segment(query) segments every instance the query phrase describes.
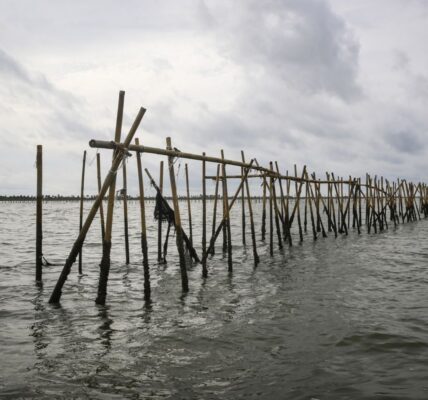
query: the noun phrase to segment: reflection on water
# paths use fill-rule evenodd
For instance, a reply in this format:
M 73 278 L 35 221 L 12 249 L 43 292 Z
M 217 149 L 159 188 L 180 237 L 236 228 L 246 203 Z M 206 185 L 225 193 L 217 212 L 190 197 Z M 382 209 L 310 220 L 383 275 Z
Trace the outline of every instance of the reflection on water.
M 208 262 L 209 277 L 203 280 L 200 264 L 189 266 L 190 293 L 182 294 L 174 236 L 170 240 L 167 264 L 157 264 L 156 224 L 149 224 L 149 249 L 153 300 L 145 305 L 143 299 L 143 269 L 138 227 L 139 217 L 138 203 L 130 201 L 131 264 L 125 266 L 122 231 L 115 231 L 107 307 L 94 305 L 101 254 L 99 220 L 89 233 L 84 258 L 84 276 L 80 277 L 74 268 L 64 288 L 61 306 L 51 306 L 47 302 L 62 265 L 44 266 L 44 286 L 34 285 L 34 205 L 4 203 L 0 212 L 4 225 L 0 234 L 0 319 L 0 398 L 87 398 L 280 399 L 371 399 L 376 398 L 427 399 L 426 362 L 428 355 L 428 326 L 427 221 L 403 225 L 379 235 L 358 234 L 353 230 L 348 237 L 313 240 L 310 228 L 302 245 L 286 246 L 269 258 L 269 241 L 257 243 L 261 262 L 255 269 L 248 235 L 246 248 L 242 248 L 239 207 L 232 216 L 234 270 L 228 274 L 227 261 L 219 242 L 214 257 Z M 61 264 L 71 247 L 78 227 L 78 203 L 47 203 L 45 207 L 44 253 L 50 262 Z M 200 220 L 201 204 L 193 202 L 194 221 Z M 255 204 L 257 230 L 261 216 L 260 204 Z M 121 228 L 121 210 L 116 208 L 115 222 Z M 195 244 L 200 236 L 200 226 L 194 225 Z

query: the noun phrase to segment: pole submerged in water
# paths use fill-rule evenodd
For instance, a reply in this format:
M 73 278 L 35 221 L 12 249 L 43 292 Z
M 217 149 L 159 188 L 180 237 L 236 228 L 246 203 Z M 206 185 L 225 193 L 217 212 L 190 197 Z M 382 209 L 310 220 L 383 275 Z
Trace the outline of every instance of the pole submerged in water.
M 86 149 L 83 154 L 82 169 L 81 182 L 80 201 L 80 205 L 79 226 L 79 233 L 82 229 L 83 221 L 83 212 L 84 190 L 85 173 L 86 159 Z M 79 275 L 82 275 L 83 271 L 82 270 L 82 258 L 83 246 L 79 253 L 78 266 L 78 271 Z
M 37 186 L 36 209 L 36 275 L 36 282 L 41 283 L 42 281 L 42 256 L 43 258 L 42 249 L 42 206 L 43 196 L 42 192 L 43 166 L 43 157 L 42 155 L 43 149 L 42 145 L 37 145 L 36 165 L 37 171 Z

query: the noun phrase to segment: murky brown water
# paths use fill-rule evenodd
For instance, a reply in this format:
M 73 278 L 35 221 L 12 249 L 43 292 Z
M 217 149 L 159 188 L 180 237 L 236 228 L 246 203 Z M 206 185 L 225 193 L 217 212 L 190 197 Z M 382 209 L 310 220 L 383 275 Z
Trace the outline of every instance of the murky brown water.
M 44 288 L 34 285 L 35 203 L 2 203 L 0 209 L 0 398 L 27 398 L 262 399 L 428 399 L 428 221 L 406 224 L 377 235 L 351 233 L 349 237 L 331 237 L 313 242 L 309 231 L 303 245 L 285 249 L 270 259 L 267 245 L 260 241 L 260 204 L 256 206 L 258 241 L 261 263 L 257 269 L 253 268 L 251 247 L 242 248 L 240 232 L 240 213 L 237 209 L 233 216 L 234 273 L 230 276 L 220 248 L 209 264 L 209 279 L 202 280 L 200 264 L 189 269 L 190 292 L 183 297 L 172 237 L 168 265 L 156 264 L 156 224 L 150 223 L 149 242 L 153 303 L 145 308 L 142 298 L 143 278 L 140 252 L 138 202 L 130 202 L 131 265 L 124 265 L 121 208 L 117 204 L 107 307 L 94 305 L 101 252 L 99 223 L 91 228 L 84 251 L 84 276 L 79 278 L 75 267 L 65 287 L 60 308 L 46 303 L 62 266 L 44 267 Z M 50 262 L 64 262 L 78 231 L 78 202 L 44 204 L 44 254 Z M 193 202 L 194 220 L 200 222 L 200 202 Z M 200 239 L 200 226 L 194 225 L 195 241 Z M 150 202 L 149 219 L 154 206 Z

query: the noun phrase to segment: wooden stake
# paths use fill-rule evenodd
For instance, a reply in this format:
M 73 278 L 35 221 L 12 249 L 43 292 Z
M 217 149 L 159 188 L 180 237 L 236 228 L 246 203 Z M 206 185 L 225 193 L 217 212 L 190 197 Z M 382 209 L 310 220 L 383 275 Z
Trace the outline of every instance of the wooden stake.
M 202 221 L 202 275 L 205 279 L 208 275 L 206 261 L 206 219 L 207 221 L 206 212 L 206 162 L 202 160 L 202 212 L 203 216 Z M 186 178 L 188 181 L 187 174 L 187 167 L 186 170 Z M 189 205 L 189 216 L 190 214 L 190 203 Z M 191 221 L 188 222 L 191 224 Z M 202 154 L 205 155 L 205 153 Z
M 176 234 L 176 241 L 179 257 L 179 262 L 181 275 L 182 289 L 185 293 L 189 290 L 188 283 L 188 279 L 186 267 L 186 263 L 184 251 L 184 245 L 183 241 L 181 220 L 179 206 L 176 184 L 175 178 L 174 167 L 174 157 L 170 156 L 168 158 L 169 176 L 170 174 L 171 191 L 173 202 L 175 220 Z M 166 142 L 166 146 L 167 150 L 172 150 L 171 138 L 167 136 Z
M 128 222 L 128 216 L 127 193 L 127 175 L 126 158 L 125 158 L 122 165 L 123 175 L 123 200 L 124 222 L 124 228 L 125 250 L 125 260 L 126 264 L 129 264 L 130 260 L 129 251 L 129 245 Z
M 189 239 L 192 247 L 193 247 L 193 243 L 192 224 L 192 215 L 191 211 L 190 194 L 189 184 L 188 169 L 188 165 L 189 164 L 185 163 L 185 174 L 186 186 L 187 202 L 188 214 L 189 234 Z M 203 199 L 203 213 L 206 212 L 206 207 Z M 206 223 L 206 219 L 203 218 L 203 223 Z M 205 180 L 204 178 L 204 182 L 205 184 Z
M 222 173 L 223 181 L 222 179 L 223 187 L 223 200 L 224 218 L 226 231 L 227 241 L 228 263 L 228 272 L 232 272 L 233 268 L 232 253 L 231 230 L 230 225 L 229 209 L 228 198 L 227 179 L 226 170 L 226 165 L 222 163 Z M 221 153 L 221 158 L 224 159 L 224 152 L 222 148 Z
M 218 197 L 218 192 L 220 177 L 220 164 L 217 164 L 216 182 L 215 184 L 214 205 L 213 210 L 212 231 L 212 236 L 213 238 L 215 234 L 216 224 L 217 209 Z M 215 254 L 215 246 L 212 246 L 210 252 L 211 256 Z
M 166 261 L 165 257 L 162 256 L 162 221 L 160 217 L 158 220 L 158 262 L 164 261 L 165 262 Z M 164 163 L 162 160 L 160 163 L 159 184 L 160 193 L 162 194 L 163 188 L 163 175 Z
M 83 155 L 82 170 L 81 183 L 80 200 L 80 204 L 79 225 L 79 233 L 82 229 L 83 221 L 83 212 L 84 190 L 85 171 L 86 157 L 86 150 L 85 150 Z M 83 249 L 81 249 L 79 254 L 78 265 L 78 271 L 79 275 L 82 275 L 82 255 Z
M 101 181 L 101 171 L 100 158 L 100 154 L 98 153 L 96 154 L 97 166 L 97 175 L 98 193 L 100 193 L 102 184 Z M 99 210 L 101 227 L 102 239 L 103 240 L 104 240 L 105 234 L 105 223 L 104 219 L 103 202 L 101 201 Z
M 244 187 L 243 185 L 241 192 L 241 209 L 242 229 L 242 243 L 244 247 L 246 244 L 246 235 L 245 228 L 246 224 L 245 217 L 245 202 Z M 244 175 L 244 169 L 245 168 L 241 167 L 241 177 L 245 176 Z
M 256 243 L 256 239 L 254 223 L 253 212 L 250 193 L 248 180 L 249 179 L 245 178 L 245 182 L 247 201 L 250 220 L 251 235 L 253 251 L 254 264 L 257 266 L 259 262 L 259 257 L 257 251 Z M 242 161 L 245 162 L 245 158 L 244 153 L 242 150 L 241 153 Z M 243 170 L 242 172 L 242 176 L 246 176 Z
M 36 165 L 37 171 L 37 186 L 36 209 L 36 272 L 35 276 L 36 278 L 36 282 L 41 283 L 42 281 L 42 267 L 43 263 L 42 244 L 42 240 L 43 236 L 42 232 L 42 207 L 43 195 L 42 191 L 43 171 L 43 145 L 37 145 Z
M 141 154 L 137 152 L 137 164 L 139 187 L 140 208 L 141 222 L 141 246 L 143 258 L 144 282 L 144 301 L 150 301 L 151 294 L 150 277 L 150 272 L 148 258 L 147 233 L 146 225 L 145 206 L 145 201 L 144 184 L 142 171 Z M 134 144 L 139 145 L 139 140 L 137 137 Z

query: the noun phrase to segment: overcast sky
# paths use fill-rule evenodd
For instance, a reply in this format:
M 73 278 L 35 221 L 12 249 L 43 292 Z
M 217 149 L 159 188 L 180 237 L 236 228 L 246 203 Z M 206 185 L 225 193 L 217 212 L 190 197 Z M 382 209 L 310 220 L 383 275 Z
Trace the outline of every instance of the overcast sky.
M 227 158 L 240 158 L 240 150 L 264 163 L 276 159 L 283 171 L 305 164 L 320 175 L 330 170 L 339 175 L 363 176 L 367 172 L 391 178 L 401 176 L 415 181 L 425 180 L 428 118 L 428 0 L 269 0 L 261 1 L 155 0 L 115 1 L 1 0 L 0 8 L 0 194 L 32 194 L 35 190 L 35 156 L 37 144 L 44 144 L 44 193 L 78 194 L 82 153 L 91 138 L 113 139 L 119 90 L 126 90 L 124 129 L 125 135 L 140 106 L 148 108 L 137 135 L 143 144 L 164 148 L 166 135 L 172 137 L 173 145 L 181 150 L 216 155 L 223 147 Z M 192 191 L 199 192 L 200 164 L 191 163 Z M 157 176 L 159 157 L 144 156 L 143 161 Z M 88 192 L 95 188 L 95 162 L 88 166 Z M 136 193 L 134 157 L 129 160 L 131 194 Z M 102 151 L 104 172 L 112 155 L 107 151 Z M 88 151 L 88 162 L 93 161 L 96 151 Z

